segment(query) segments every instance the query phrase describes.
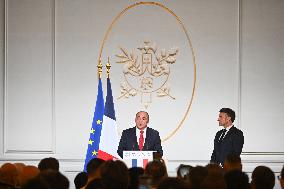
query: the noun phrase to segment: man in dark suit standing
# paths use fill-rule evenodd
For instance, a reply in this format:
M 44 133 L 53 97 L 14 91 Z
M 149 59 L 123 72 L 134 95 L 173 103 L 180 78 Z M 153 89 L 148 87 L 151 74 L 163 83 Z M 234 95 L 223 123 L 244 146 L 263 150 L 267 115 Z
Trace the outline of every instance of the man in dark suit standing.
M 211 156 L 211 163 L 214 163 L 221 164 L 223 167 L 225 158 L 230 154 L 234 154 L 240 156 L 243 147 L 244 141 L 244 139 L 243 132 L 235 127 L 233 123 L 235 119 L 235 113 L 232 109 L 228 108 L 222 108 L 219 112 L 219 119 L 218 117 L 219 126 L 223 126 L 224 128 L 216 133 L 214 141 L 214 149 Z
M 163 152 L 161 144 L 161 140 L 159 134 L 159 132 L 151 128 L 147 127 L 147 125 L 149 121 L 149 117 L 148 113 L 144 111 L 139 111 L 136 115 L 135 121 L 136 125 L 135 127 L 124 130 L 122 133 L 117 152 L 120 157 L 123 157 L 123 151 L 153 151 L 157 151 L 157 152 L 161 157 L 163 154 Z

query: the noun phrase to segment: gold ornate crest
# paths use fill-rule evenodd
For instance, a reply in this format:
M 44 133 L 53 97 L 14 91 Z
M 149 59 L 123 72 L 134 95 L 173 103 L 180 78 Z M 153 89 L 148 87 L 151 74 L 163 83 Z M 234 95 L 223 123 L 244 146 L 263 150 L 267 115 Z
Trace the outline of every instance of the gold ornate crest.
M 193 79 L 192 86 L 191 95 L 189 98 L 185 112 L 181 119 L 179 121 L 177 125 L 169 134 L 165 136 L 162 140 L 164 142 L 168 140 L 177 133 L 179 129 L 183 126 L 186 119 L 190 112 L 190 110 L 192 106 L 195 93 L 196 85 L 196 74 L 197 76 L 196 69 L 196 65 L 195 54 L 193 46 L 190 37 L 189 33 L 186 28 L 181 19 L 170 9 L 164 5 L 158 2 L 136 2 L 126 7 L 114 17 L 112 21 L 108 27 L 100 44 L 100 48 L 98 56 L 98 64 L 100 63 L 102 58 L 105 46 L 112 31 L 114 27 L 118 22 L 119 20 L 129 13 L 130 10 L 140 7 L 155 7 L 159 8 L 168 13 L 172 16 L 174 17 L 181 29 L 183 31 L 186 38 L 185 44 L 187 44 L 188 48 L 187 54 L 192 56 L 192 60 L 190 60 L 186 61 L 189 63 L 191 62 L 193 67 L 193 76 L 192 74 Z M 136 96 L 139 91 L 128 83 L 128 80 L 125 79 L 125 84 L 121 83 L 127 91 L 125 96 L 121 95 L 120 99 L 121 98 L 126 98 L 132 96 Z M 160 94 L 163 96 L 167 96 L 171 97 L 168 95 L 163 95 L 163 93 Z M 141 94 L 141 102 L 143 102 L 142 99 L 143 96 Z M 128 57 L 131 56 L 127 51 L 126 52 L 128 53 Z M 170 95 L 169 91 L 165 90 Z M 138 86 L 140 85 L 136 85 L 134 86 Z M 150 96 L 152 93 L 151 91 Z M 138 81 L 140 80 L 135 80 Z
M 120 59 L 115 63 L 124 64 L 123 68 L 123 72 L 125 81 L 121 82 L 121 95 L 118 99 L 133 97 L 140 94 L 141 98 L 141 103 L 147 108 L 152 101 L 152 93 L 155 93 L 157 97 L 168 97 L 174 100 L 175 98 L 170 93 L 169 77 L 170 75 L 170 66 L 176 62 L 176 57 L 179 51 L 178 47 L 174 47 L 168 50 L 164 49 L 158 50 L 156 44 L 149 41 L 144 41 L 144 45 L 130 52 L 124 48 L 120 46 L 121 53 L 115 56 Z

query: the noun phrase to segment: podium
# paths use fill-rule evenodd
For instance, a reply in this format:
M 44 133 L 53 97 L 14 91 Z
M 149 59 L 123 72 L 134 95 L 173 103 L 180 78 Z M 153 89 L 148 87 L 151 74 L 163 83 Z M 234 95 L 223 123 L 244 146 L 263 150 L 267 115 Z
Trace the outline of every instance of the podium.
M 153 161 L 153 152 L 157 152 L 155 151 L 123 151 L 123 160 L 127 165 L 129 168 L 134 167 L 141 167 L 145 169 L 146 166 L 148 162 Z

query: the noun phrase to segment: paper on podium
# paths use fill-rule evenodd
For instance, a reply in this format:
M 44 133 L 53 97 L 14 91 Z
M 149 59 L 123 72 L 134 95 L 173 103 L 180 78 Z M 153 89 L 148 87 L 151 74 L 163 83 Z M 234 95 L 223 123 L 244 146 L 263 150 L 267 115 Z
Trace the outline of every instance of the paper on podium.
M 153 161 L 153 152 L 157 152 L 155 151 L 123 151 L 123 160 L 127 165 L 129 167 L 140 167 L 145 168 L 148 162 Z

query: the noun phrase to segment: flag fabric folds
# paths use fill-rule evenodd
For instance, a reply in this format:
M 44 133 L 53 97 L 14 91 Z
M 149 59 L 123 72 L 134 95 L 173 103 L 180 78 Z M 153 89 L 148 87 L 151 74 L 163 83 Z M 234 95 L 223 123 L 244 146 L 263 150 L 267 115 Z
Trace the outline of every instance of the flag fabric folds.
M 101 133 L 103 120 L 104 110 L 104 102 L 102 86 L 101 78 L 99 78 L 98 85 L 98 90 L 96 104 L 93 118 L 92 125 L 90 132 L 87 151 L 86 156 L 84 167 L 84 171 L 86 172 L 87 165 L 90 160 L 98 157 L 98 155 L 100 140 Z
M 107 80 L 107 93 L 104 112 L 103 121 L 100 140 L 99 148 L 98 157 L 105 160 L 114 159 L 118 159 L 119 155 L 118 157 L 117 151 L 119 140 L 118 141 L 118 136 L 116 120 L 114 106 L 112 92 L 110 79 L 108 77 Z

